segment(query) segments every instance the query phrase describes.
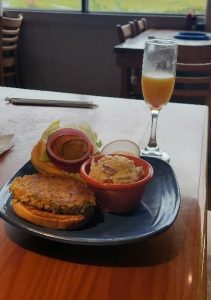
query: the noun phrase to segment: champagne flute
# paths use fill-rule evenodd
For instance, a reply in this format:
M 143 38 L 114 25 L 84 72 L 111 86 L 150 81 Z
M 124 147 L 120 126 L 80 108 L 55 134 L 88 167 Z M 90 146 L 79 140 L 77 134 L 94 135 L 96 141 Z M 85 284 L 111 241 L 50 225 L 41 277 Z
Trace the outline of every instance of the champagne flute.
M 144 99 L 149 108 L 150 108 L 152 120 L 150 138 L 147 146 L 142 151 L 142 155 L 157 157 L 164 160 L 168 162 L 170 161 L 170 155 L 166 152 L 162 152 L 158 146 L 156 137 L 157 123 L 159 113 L 163 106 L 167 104 L 171 97 L 173 91 L 175 80 L 178 47 L 176 42 L 172 40 L 162 39 L 149 39 L 145 44 L 142 71 L 142 78 L 141 80 Z

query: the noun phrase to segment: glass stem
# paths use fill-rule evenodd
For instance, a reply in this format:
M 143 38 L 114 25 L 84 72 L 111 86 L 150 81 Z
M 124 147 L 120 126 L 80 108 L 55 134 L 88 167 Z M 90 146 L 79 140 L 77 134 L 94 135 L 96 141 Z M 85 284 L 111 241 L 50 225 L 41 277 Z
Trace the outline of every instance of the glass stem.
M 148 143 L 148 147 L 153 148 L 158 148 L 156 136 L 157 126 L 158 117 L 159 113 L 159 110 L 151 110 L 152 123 L 151 124 L 151 131 L 150 138 Z

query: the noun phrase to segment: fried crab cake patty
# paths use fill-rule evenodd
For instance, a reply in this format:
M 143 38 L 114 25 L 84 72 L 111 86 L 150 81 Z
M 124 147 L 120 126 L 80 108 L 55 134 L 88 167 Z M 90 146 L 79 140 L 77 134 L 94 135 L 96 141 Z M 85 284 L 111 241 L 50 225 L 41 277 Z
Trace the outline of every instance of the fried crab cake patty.
M 41 174 L 34 174 L 32 175 L 26 175 L 22 177 L 16 177 L 13 181 L 10 186 L 10 191 L 12 192 L 14 201 L 18 201 L 25 205 L 41 210 L 58 214 L 83 214 L 88 212 L 93 211 L 96 204 L 94 194 L 81 182 L 76 179 L 60 176 L 49 176 Z

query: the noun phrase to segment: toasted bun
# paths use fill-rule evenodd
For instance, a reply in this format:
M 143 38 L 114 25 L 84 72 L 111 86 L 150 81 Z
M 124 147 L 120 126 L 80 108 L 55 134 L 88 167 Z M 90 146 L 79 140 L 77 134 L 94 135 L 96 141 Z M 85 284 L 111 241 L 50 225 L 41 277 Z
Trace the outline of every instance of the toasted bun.
M 40 160 L 41 154 L 45 151 L 46 145 L 45 140 L 44 142 L 41 138 L 33 148 L 31 154 L 31 161 L 35 168 L 36 168 L 38 172 L 47 175 L 65 175 L 69 176 L 69 173 L 63 170 L 58 167 L 53 163 L 50 161 L 44 161 Z
M 85 224 L 92 217 L 92 213 L 90 212 L 85 215 L 67 215 L 57 214 L 49 212 L 36 209 L 23 204 L 18 201 L 14 199 L 12 201 L 12 207 L 16 214 L 22 218 L 32 223 L 40 226 L 45 227 L 56 229 L 74 229 L 79 227 Z

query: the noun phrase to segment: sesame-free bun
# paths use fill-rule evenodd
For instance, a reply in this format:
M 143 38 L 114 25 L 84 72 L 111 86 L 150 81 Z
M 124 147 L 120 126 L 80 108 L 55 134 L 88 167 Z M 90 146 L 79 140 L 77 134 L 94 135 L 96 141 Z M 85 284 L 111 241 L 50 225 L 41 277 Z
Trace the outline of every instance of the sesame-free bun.
M 33 208 L 24 204 L 13 199 L 12 202 L 12 207 L 16 214 L 27 221 L 40 226 L 55 229 L 65 230 L 66 229 L 70 230 L 73 229 L 80 227 L 88 222 L 92 215 L 93 214 L 81 215 L 69 215 L 57 214 Z
M 88 189 L 86 185 L 83 182 L 76 179 L 65 176 L 52 176 L 36 173 L 34 174 L 15 177 L 11 183 L 9 188 L 12 195 L 12 207 L 15 213 L 22 218 L 32 223 L 45 227 L 57 229 L 72 229 L 80 226 L 86 223 L 94 213 L 96 205 L 96 200 L 92 191 Z
M 44 140 L 40 139 L 37 144 L 33 147 L 31 154 L 31 161 L 33 165 L 39 173 L 51 175 L 65 175 L 69 176 L 69 173 L 56 166 L 54 163 L 49 160 L 47 161 L 42 161 L 40 158 L 42 154 L 46 149 L 46 143 Z

